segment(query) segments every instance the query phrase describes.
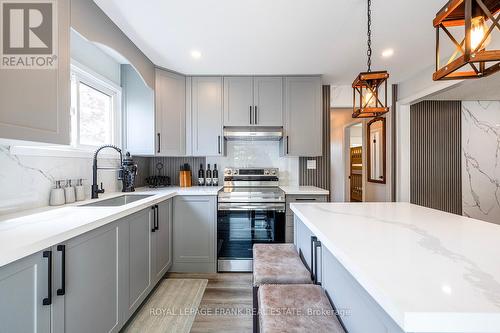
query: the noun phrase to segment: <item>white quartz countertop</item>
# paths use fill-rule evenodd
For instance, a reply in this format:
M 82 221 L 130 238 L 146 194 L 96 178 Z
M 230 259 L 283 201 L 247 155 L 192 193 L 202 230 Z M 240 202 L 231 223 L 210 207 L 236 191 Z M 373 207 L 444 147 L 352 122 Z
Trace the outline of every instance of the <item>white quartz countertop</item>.
M 407 203 L 323 203 L 312 204 L 300 203 L 291 205 L 292 212 L 307 226 L 371 296 L 405 332 L 500 332 L 500 226 Z
M 216 195 L 222 187 L 193 187 L 187 188 L 171 187 L 157 189 L 141 188 L 132 193 L 114 193 L 101 195 L 99 200 L 88 200 L 65 206 L 27 212 L 7 216 L 0 219 L 0 267 L 37 252 L 85 233 L 172 197 L 180 195 L 188 196 L 193 195 Z M 88 203 L 120 196 L 125 194 L 152 194 L 152 196 L 126 205 L 113 207 L 77 207 Z
M 280 188 L 284 191 L 286 195 L 329 195 L 329 191 L 318 187 L 312 186 L 280 186 Z

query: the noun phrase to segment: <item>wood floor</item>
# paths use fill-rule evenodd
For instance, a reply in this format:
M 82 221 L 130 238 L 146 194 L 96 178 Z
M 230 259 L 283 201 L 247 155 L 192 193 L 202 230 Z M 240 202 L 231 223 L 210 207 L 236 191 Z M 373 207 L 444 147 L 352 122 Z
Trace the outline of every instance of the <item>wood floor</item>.
M 203 274 L 179 273 L 169 273 L 166 278 L 201 279 L 208 279 L 208 283 L 206 289 L 200 304 L 200 311 L 197 315 L 191 330 L 192 333 L 227 332 L 252 332 L 252 274 L 248 273 L 225 273 Z

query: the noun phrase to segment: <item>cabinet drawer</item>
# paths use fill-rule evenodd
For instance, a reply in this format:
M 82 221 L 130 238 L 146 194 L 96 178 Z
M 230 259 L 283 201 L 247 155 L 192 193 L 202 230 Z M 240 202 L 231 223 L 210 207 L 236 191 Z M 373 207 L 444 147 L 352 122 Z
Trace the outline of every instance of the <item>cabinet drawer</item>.
M 327 200 L 327 196 L 325 195 L 287 195 L 286 198 L 286 204 L 287 209 L 286 214 L 289 215 L 293 215 L 293 213 L 290 208 L 290 204 L 293 203 L 309 203 L 322 202 L 326 202 Z

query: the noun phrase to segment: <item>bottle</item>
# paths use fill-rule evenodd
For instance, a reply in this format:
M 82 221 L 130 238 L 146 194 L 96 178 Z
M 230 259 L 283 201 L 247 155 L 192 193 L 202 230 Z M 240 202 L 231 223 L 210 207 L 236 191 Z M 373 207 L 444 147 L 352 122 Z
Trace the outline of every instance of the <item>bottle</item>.
M 218 175 L 217 164 L 214 164 L 214 169 L 212 173 L 212 185 L 214 186 L 218 186 Z
M 212 173 L 210 169 L 210 164 L 207 165 L 206 176 L 206 186 L 211 186 L 212 184 Z
M 57 206 L 64 205 L 65 203 L 65 192 L 63 188 L 61 186 L 61 181 L 57 180 L 56 183 L 55 188 L 52 189 L 50 194 L 50 198 L 49 205 L 52 206 Z
M 198 186 L 204 186 L 205 182 L 205 173 L 203 169 L 203 165 L 201 164 L 200 163 L 200 168 L 198 172 Z

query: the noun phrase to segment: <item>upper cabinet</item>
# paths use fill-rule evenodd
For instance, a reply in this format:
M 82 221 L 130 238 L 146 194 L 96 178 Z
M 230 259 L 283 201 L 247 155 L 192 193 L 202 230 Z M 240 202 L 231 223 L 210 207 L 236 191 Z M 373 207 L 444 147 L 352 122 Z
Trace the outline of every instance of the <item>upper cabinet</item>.
M 322 156 L 322 116 L 321 77 L 285 77 L 285 115 L 284 124 L 285 136 L 282 141 L 283 149 L 283 154 L 287 156 Z
M 222 77 L 193 77 L 191 89 L 191 112 L 192 156 L 219 156 L 224 154 L 223 133 L 223 125 L 222 121 L 223 115 L 223 88 Z
M 155 98 L 156 122 L 156 149 L 155 154 L 159 156 L 182 156 L 186 154 L 186 77 L 160 69 L 156 69 Z
M 144 82 L 142 78 L 136 70 L 130 64 L 121 65 L 121 76 L 125 134 L 124 139 L 125 149 L 134 155 L 153 155 L 155 151 L 155 120 L 154 97 L 154 91 L 148 86 Z
M 283 98 L 282 87 L 283 85 L 281 77 L 224 77 L 224 126 L 282 126 Z
M 4 36 L 10 36 L 9 47 L 2 50 L 2 55 L 11 60 L 8 64 L 3 63 L 0 69 L 0 133 L 2 138 L 16 139 L 61 144 L 70 144 L 70 57 L 69 52 L 70 24 L 70 7 L 69 0 L 59 0 L 45 5 L 42 9 L 35 5 L 40 14 L 46 18 L 43 22 L 43 31 L 53 31 L 53 34 L 38 33 L 42 28 L 37 29 L 38 36 L 25 27 L 24 32 L 19 34 L 4 32 Z M 19 3 L 17 7 L 10 10 L 25 11 L 26 18 L 29 4 Z M 53 12 L 58 14 L 53 20 L 48 19 Z

